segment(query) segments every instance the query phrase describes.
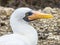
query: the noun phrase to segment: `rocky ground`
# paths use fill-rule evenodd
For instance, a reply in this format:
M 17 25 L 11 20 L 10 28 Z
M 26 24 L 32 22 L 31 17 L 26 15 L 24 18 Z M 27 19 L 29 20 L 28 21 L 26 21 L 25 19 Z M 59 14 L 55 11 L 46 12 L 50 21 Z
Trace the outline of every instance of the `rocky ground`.
M 39 39 L 38 44 L 39 45 L 60 45 L 60 9 L 59 8 L 55 8 L 47 7 L 43 9 L 41 10 L 42 9 L 37 10 L 44 13 L 50 13 L 55 17 L 51 19 L 40 19 L 29 22 L 30 26 L 31 25 L 37 30 Z M 12 32 L 10 25 L 9 24 L 9 20 L 11 13 L 15 10 L 12 8 L 0 7 L 0 36 L 7 34 L 13 33 L 13 30 Z

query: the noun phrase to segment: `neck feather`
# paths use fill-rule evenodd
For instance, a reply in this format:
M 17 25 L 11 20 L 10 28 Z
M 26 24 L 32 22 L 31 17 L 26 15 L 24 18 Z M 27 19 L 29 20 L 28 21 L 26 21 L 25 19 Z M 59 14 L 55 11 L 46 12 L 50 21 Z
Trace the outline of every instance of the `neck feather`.
M 18 20 L 14 18 L 11 18 L 10 20 L 10 24 L 14 34 L 15 33 L 16 33 L 27 37 L 31 42 L 33 44 L 37 43 L 37 33 L 35 29 L 22 19 L 23 20 Z
M 25 21 L 22 19 L 23 15 L 21 18 L 16 16 L 16 12 L 15 12 L 11 15 L 10 20 L 10 24 L 14 34 L 15 33 L 16 33 L 27 37 L 31 42 L 33 44 L 37 43 L 37 34 L 36 30 Z M 18 13 L 17 13 L 18 15 L 20 14 Z M 19 18 L 20 18 L 20 19 L 19 20 Z

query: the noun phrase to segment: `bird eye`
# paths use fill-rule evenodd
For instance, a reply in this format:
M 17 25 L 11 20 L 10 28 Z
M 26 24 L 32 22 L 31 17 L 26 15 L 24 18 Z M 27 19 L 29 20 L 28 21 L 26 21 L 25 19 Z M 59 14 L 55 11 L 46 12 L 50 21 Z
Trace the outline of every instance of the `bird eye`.
M 28 16 L 32 15 L 34 13 L 30 12 L 27 12 L 25 15 L 25 17 L 23 19 L 28 22 L 31 20 L 28 20 Z
M 28 12 L 27 11 L 26 16 L 29 16 L 33 14 L 32 12 Z

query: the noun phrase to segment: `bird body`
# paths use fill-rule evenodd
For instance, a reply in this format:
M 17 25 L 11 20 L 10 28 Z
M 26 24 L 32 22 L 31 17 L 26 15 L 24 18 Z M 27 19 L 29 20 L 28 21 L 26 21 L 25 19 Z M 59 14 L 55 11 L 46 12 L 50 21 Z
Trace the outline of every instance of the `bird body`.
M 0 45 L 31 45 L 25 36 L 24 36 L 17 34 L 12 34 L 8 35 L 5 35 L 0 37 Z

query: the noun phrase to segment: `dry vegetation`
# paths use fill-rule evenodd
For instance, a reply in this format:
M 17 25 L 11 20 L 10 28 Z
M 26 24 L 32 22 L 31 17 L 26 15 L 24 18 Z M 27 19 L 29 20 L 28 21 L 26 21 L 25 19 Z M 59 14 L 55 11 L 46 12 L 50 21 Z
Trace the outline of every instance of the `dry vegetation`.
M 25 7 L 26 6 L 27 7 L 39 9 L 40 8 L 49 7 L 47 6 L 52 7 L 60 7 L 60 0 L 0 0 L 0 5 L 3 6 L 11 7 L 15 8 L 20 7 Z

